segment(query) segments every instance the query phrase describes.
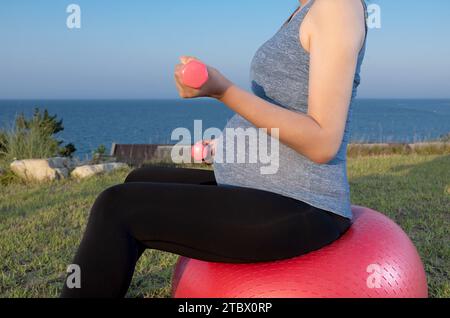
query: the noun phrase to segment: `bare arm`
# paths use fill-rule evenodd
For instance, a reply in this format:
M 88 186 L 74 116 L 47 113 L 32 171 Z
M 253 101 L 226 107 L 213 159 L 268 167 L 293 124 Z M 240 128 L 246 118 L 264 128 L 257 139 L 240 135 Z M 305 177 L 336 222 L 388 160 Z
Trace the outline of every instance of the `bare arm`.
M 209 96 L 216 97 L 234 111 L 239 114 L 257 127 L 270 129 L 275 128 L 280 128 L 280 141 L 317 163 L 326 163 L 333 159 L 338 151 L 343 139 L 357 61 L 364 37 L 364 16 L 362 12 L 362 6 L 359 0 L 317 0 L 303 24 L 302 32 L 307 35 L 302 37 L 302 44 L 310 51 L 309 108 L 308 114 L 303 114 L 290 111 L 268 102 L 234 85 L 224 78 L 215 82 L 208 83 L 205 88 L 195 93 L 199 96 Z M 194 97 L 192 90 L 186 89 L 178 82 L 177 84 L 183 97 Z M 212 78 L 222 77 L 216 70 L 212 69 Z

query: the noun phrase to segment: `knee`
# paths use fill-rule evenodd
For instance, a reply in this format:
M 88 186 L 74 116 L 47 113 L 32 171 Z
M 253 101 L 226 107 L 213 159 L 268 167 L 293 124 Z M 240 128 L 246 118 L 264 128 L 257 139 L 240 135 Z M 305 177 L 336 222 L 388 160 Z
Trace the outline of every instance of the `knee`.
M 142 168 L 141 168 L 133 170 L 131 173 L 129 173 L 124 182 L 124 183 L 139 182 L 142 177 L 141 177 L 143 173 L 144 169 Z
M 125 190 L 123 185 L 116 185 L 105 190 L 97 197 L 91 211 L 90 215 L 90 219 L 102 222 L 109 221 L 119 221 L 121 217 L 121 213 L 122 209 L 120 208 L 122 204 L 121 199 L 122 201 L 123 194 Z

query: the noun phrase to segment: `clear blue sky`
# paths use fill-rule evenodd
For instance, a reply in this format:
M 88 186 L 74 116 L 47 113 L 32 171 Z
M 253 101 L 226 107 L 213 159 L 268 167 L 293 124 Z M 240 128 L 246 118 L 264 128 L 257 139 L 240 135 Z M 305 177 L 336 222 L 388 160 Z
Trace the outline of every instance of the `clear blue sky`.
M 183 54 L 194 55 L 217 67 L 238 84 L 248 88 L 248 68 L 255 50 L 275 32 L 298 4 L 297 0 L 229 0 L 225 1 L 197 0 L 188 1 L 184 0 L 38 0 L 1 0 L 0 5 L 0 98 L 171 98 L 177 96 L 172 83 L 172 71 L 178 56 Z M 370 30 L 368 53 L 364 68 L 360 97 L 450 97 L 450 43 L 449 39 L 450 23 L 450 0 L 421 1 L 401 0 L 371 0 L 382 7 L 382 30 Z M 82 12 L 82 28 L 78 30 L 69 30 L 66 25 L 66 7 L 72 3 L 80 4 Z

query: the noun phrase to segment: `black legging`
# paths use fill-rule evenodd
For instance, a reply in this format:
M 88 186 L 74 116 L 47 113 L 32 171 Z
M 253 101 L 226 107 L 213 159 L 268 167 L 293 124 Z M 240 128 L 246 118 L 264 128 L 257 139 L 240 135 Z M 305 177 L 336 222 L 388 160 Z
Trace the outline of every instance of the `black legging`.
M 100 194 L 92 208 L 86 231 L 73 263 L 79 266 L 81 271 L 81 289 L 69 289 L 66 284 L 61 297 L 123 297 L 127 292 L 135 269 L 135 265 L 146 248 L 155 249 L 209 262 L 246 263 L 263 262 L 292 258 L 326 246 L 340 237 L 351 226 L 349 220 L 298 201 L 272 193 L 246 188 L 217 186 L 213 171 L 164 168 L 144 168 L 133 171 L 123 184 L 112 187 Z

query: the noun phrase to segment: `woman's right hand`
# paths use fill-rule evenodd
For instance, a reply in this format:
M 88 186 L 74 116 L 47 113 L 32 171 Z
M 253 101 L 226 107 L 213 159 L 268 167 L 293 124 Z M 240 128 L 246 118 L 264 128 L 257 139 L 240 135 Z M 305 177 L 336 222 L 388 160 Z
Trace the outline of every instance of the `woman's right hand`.
M 209 97 L 214 98 L 219 100 L 223 97 L 225 92 L 234 84 L 230 81 L 216 69 L 207 65 L 209 78 L 207 82 L 199 89 L 195 89 L 187 86 L 183 83 L 182 77 L 182 72 L 185 65 L 194 60 L 202 62 L 194 57 L 184 56 L 180 58 L 180 64 L 176 65 L 175 70 L 175 78 L 176 86 L 180 96 L 185 99 L 189 99 L 201 97 Z

